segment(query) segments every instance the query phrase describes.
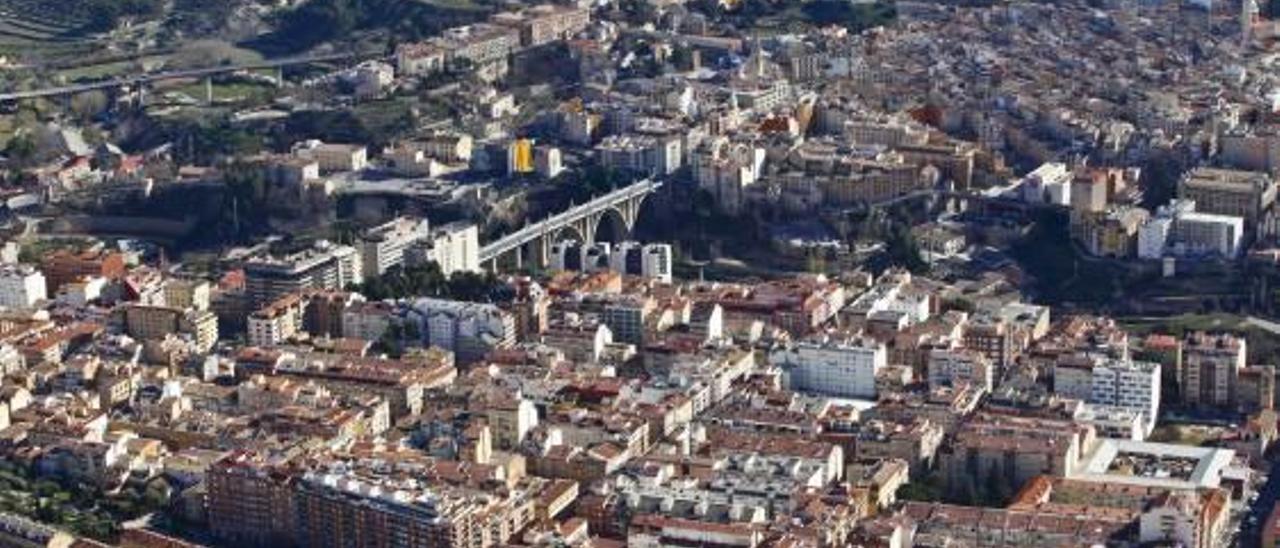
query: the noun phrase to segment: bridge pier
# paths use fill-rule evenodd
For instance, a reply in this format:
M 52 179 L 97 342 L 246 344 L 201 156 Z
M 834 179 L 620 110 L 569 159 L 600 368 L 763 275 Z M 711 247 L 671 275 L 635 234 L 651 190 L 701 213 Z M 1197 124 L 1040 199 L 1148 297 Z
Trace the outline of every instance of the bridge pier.
M 206 106 L 212 106 L 214 97 L 213 93 L 212 76 L 206 76 L 204 80 L 204 86 L 205 102 L 204 100 Z

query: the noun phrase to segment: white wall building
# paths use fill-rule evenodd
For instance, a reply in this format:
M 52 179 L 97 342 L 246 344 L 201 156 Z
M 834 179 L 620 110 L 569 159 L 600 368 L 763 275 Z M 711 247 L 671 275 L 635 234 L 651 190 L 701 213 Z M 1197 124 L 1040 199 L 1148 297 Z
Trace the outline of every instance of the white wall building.
M 515 321 L 512 315 L 491 304 L 427 298 L 422 298 L 411 302 L 404 321 L 419 325 L 418 332 L 424 335 L 422 342 L 424 346 L 436 346 L 454 352 L 459 362 L 470 363 L 480 358 L 491 349 L 511 347 L 515 340 Z
M 662 137 L 647 135 L 611 135 L 603 140 L 595 149 L 601 164 L 612 169 L 635 173 L 666 175 L 679 169 L 683 161 L 681 140 L 677 137 Z
M 1215 255 L 1225 258 L 1236 258 L 1242 249 L 1242 238 L 1244 230 L 1244 219 L 1240 217 L 1196 212 L 1182 214 L 1174 223 L 1171 234 L 1172 247 L 1174 254 L 1179 256 L 1194 255 Z
M 1218 256 L 1224 258 L 1236 258 L 1240 253 L 1243 245 L 1244 221 L 1243 217 L 1197 212 L 1194 200 L 1177 199 L 1157 209 L 1156 214 L 1139 227 L 1138 256 L 1145 259 L 1156 259 L 1169 255 L 1178 257 L 1195 256 Z
M 930 353 L 927 366 L 929 387 L 933 388 L 944 386 L 952 386 L 962 383 L 967 383 L 990 392 L 993 388 L 995 367 L 991 360 L 979 352 L 967 349 L 935 349 Z
M 294 155 L 299 158 L 314 160 L 318 163 L 321 171 L 326 173 L 339 172 L 362 171 L 368 164 L 367 149 L 363 145 L 326 143 L 316 140 L 308 140 L 294 146 Z
M 876 375 L 887 363 L 887 351 L 883 344 L 869 340 L 855 340 L 844 342 L 826 340 L 821 342 L 804 341 L 770 352 L 769 362 L 783 369 L 785 382 L 790 389 L 851 398 L 876 398 Z
M 625 275 L 652 278 L 664 283 L 671 283 L 673 274 L 673 250 L 669 244 L 656 243 L 644 244 L 633 241 L 626 241 L 615 244 L 601 242 L 585 247 L 581 243 L 571 240 L 563 240 L 552 245 L 551 249 L 550 266 L 552 270 L 565 270 L 589 272 L 608 270 Z
M 11 264 L 0 268 L 0 306 L 7 308 L 28 308 L 47 298 L 46 281 L 43 273 L 31 265 Z
M 1138 247 L 1137 253 L 1140 259 L 1159 259 L 1164 256 L 1173 223 L 1172 218 L 1157 216 L 1148 219 L 1139 229 L 1138 236 Z
M 1070 205 L 1070 191 L 1073 178 L 1073 174 L 1066 164 L 1055 162 L 1050 162 L 1041 165 L 1022 179 L 1020 186 L 1023 196 L 1023 200 L 1032 203 L 1046 203 L 1066 206 Z
M 364 279 L 381 275 L 391 268 L 404 264 L 406 248 L 415 243 L 426 239 L 430 234 L 428 223 L 426 219 L 410 219 L 403 216 L 364 231 L 360 236 L 356 246 L 360 253 Z
M 1142 413 L 1144 422 L 1144 436 L 1153 430 L 1158 416 L 1160 401 L 1160 376 L 1161 369 L 1159 363 L 1124 360 L 1108 360 L 1100 363 L 1093 368 L 1089 402 L 1095 404 L 1113 406 Z
M 428 237 L 410 248 L 413 260 L 406 256 L 406 262 L 413 264 L 423 261 L 435 261 L 439 266 L 442 273 L 448 276 L 461 271 L 480 272 L 478 227 L 474 224 L 460 221 L 443 225 L 432 229 Z

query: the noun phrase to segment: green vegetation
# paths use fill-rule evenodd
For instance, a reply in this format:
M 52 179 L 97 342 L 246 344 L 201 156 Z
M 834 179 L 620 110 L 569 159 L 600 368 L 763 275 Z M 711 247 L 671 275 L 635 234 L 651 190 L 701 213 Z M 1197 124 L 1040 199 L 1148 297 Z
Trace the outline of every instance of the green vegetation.
M 94 486 L 80 482 L 65 481 L 61 483 L 47 479 L 37 478 L 28 468 L 12 462 L 0 462 L 0 511 L 16 514 L 61 528 L 76 534 L 107 542 L 112 541 L 119 532 L 120 523 L 149 513 L 165 506 L 168 500 L 167 489 L 162 481 L 153 482 L 147 489 L 126 488 L 117 494 L 109 494 Z
M 372 300 L 377 300 L 419 297 L 436 297 L 477 302 L 491 302 L 505 299 L 503 292 L 506 286 L 497 277 L 490 273 L 457 272 L 447 278 L 436 263 L 430 262 L 423 265 L 405 268 L 394 268 L 378 277 L 370 279 L 352 288 Z
M 145 19 L 150 19 L 161 16 L 164 10 L 164 0 L 87 0 L 84 5 L 88 15 L 88 29 L 97 32 L 102 32 L 114 29 L 124 18 Z
M 1029 234 L 1013 246 L 1012 255 L 1035 280 L 1035 287 L 1042 301 L 1051 304 L 1058 304 L 1066 302 L 1102 304 L 1111 301 L 1121 288 L 1121 283 L 1125 277 L 1121 269 L 1103 260 L 1093 260 L 1082 256 L 1071 241 L 1066 219 L 1060 215 L 1046 214 L 1036 219 L 1034 227 Z
M 945 492 L 942 479 L 939 473 L 934 472 L 923 478 L 904 484 L 899 490 L 896 495 L 898 499 L 906 501 L 933 502 L 943 500 Z
M 850 32 L 860 32 L 866 29 L 884 25 L 892 21 L 897 15 L 896 7 L 893 2 L 855 3 L 848 0 L 814 0 L 803 4 L 802 11 L 812 24 L 823 25 L 837 25 L 846 27 Z
M 276 32 L 255 42 L 255 49 L 277 53 L 287 53 L 303 51 L 326 42 L 350 38 L 355 31 L 385 29 L 398 39 L 416 40 L 436 34 L 448 28 L 481 20 L 490 13 L 491 9 L 472 0 L 311 0 L 284 15 Z
M 380 148 L 402 133 L 411 130 L 414 122 L 411 113 L 412 99 L 394 98 L 361 104 L 353 110 L 318 110 L 293 112 L 285 121 L 284 134 L 290 136 L 289 140 L 318 139 L 328 142 L 351 143 L 367 143 L 374 148 Z
M 1146 441 L 1161 443 L 1169 443 L 1193 446 L 1201 446 L 1214 438 L 1208 427 L 1194 425 L 1186 425 L 1165 424 L 1156 427 Z
M 212 97 L 215 102 L 227 102 L 260 104 L 269 102 L 275 94 L 275 87 L 266 84 L 246 82 L 229 82 L 225 83 L 213 83 L 212 88 Z M 174 90 L 198 101 L 204 101 L 206 97 L 206 89 L 203 81 L 183 86 Z
M 846 0 L 811 0 L 804 2 L 792 2 L 780 0 L 742 0 L 739 7 L 730 11 L 724 11 L 716 0 L 695 0 L 692 4 L 693 8 L 704 13 L 716 14 L 718 18 L 744 28 L 786 29 L 812 25 L 837 25 L 845 27 L 852 33 L 891 23 L 897 16 L 896 4 L 891 0 L 884 0 L 868 3 L 857 3 Z

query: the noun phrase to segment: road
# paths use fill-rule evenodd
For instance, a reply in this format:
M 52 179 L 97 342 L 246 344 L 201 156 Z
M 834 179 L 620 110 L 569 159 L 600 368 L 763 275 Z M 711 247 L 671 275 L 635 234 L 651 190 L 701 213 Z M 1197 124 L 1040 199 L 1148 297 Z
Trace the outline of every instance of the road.
M 1252 316 L 1246 317 L 1246 322 L 1254 326 L 1269 332 L 1273 334 L 1280 335 L 1280 323 L 1275 322 Z
M 1272 510 L 1280 499 L 1280 460 L 1272 459 L 1270 471 L 1263 486 L 1258 489 L 1258 498 L 1249 504 L 1239 527 L 1239 534 L 1233 545 L 1245 548 L 1260 546 L 1262 528 Z
M 36 98 L 70 95 L 96 90 L 109 89 L 175 79 L 196 78 L 245 70 L 277 68 L 287 66 L 353 59 L 365 57 L 358 54 L 344 53 L 336 54 L 295 56 L 239 65 L 229 65 L 196 69 L 169 71 L 121 77 L 103 81 L 17 92 L 0 93 L 0 102 L 8 102 Z

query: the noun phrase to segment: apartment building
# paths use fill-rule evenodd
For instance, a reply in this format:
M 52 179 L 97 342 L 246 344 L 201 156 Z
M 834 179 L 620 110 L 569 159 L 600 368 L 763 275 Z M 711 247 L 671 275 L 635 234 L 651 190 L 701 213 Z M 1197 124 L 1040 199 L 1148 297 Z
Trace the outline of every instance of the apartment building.
M 427 219 L 412 219 L 404 217 L 399 217 L 366 230 L 359 235 L 356 247 L 360 254 L 363 278 L 371 278 L 379 276 L 391 268 L 403 265 L 405 261 L 405 252 L 408 247 L 429 237 L 430 233 Z
M 268 256 L 251 260 L 244 265 L 246 292 L 252 306 L 260 307 L 288 294 L 310 289 L 341 290 L 352 284 L 360 284 L 363 280 L 360 255 L 355 248 L 321 241 L 312 249 L 278 258 Z
M 308 304 L 302 295 L 296 293 L 283 296 L 269 304 L 251 313 L 247 321 L 247 333 L 248 345 L 267 348 L 282 344 L 302 331 L 305 309 Z
M 202 280 L 170 279 L 165 281 L 163 289 L 164 301 L 167 306 L 204 311 L 210 309 L 211 299 L 211 283 Z
M 1153 430 L 1157 422 L 1160 404 L 1161 369 L 1159 364 L 1151 362 L 1141 362 L 1129 360 L 1106 360 L 1092 368 L 1089 403 L 1112 406 L 1141 413 L 1145 436 Z
M 645 341 L 645 332 L 648 319 L 656 308 L 656 304 L 652 299 L 638 296 L 624 296 L 624 298 L 613 299 L 605 303 L 601 315 L 602 320 L 612 333 L 613 340 L 633 344 L 641 348 Z
M 967 384 L 989 392 L 994 388 L 996 366 L 986 354 L 972 349 L 948 349 L 938 348 L 929 353 L 927 366 L 929 387 L 955 386 Z
M 944 177 L 954 183 L 957 189 L 967 189 L 972 185 L 975 166 L 976 151 L 972 147 L 959 145 L 927 145 L 904 145 L 896 147 L 892 151 L 901 155 L 906 163 L 922 166 L 927 165 L 936 166 Z
M 1157 210 L 1156 214 L 1141 225 L 1138 236 L 1138 257 L 1146 259 L 1157 259 L 1167 255 L 1180 257 L 1189 256 L 1193 257 L 1214 256 L 1229 259 L 1237 257 L 1242 250 L 1244 233 L 1244 221 L 1242 217 L 1197 212 L 1195 202 L 1183 199 L 1173 201 Z
M 791 390 L 823 394 L 842 397 L 872 399 L 876 398 L 876 374 L 887 365 L 887 350 L 883 344 L 869 339 L 859 339 L 842 341 L 825 339 L 799 342 L 769 352 L 769 362 L 783 370 L 785 383 Z
M 595 147 L 600 163 L 607 168 L 631 173 L 659 175 L 667 175 L 679 169 L 683 162 L 681 141 L 677 136 L 629 135 L 612 135 L 604 139 Z
M 1268 173 L 1203 167 L 1190 171 L 1180 180 L 1178 188 L 1178 198 L 1195 202 L 1198 211 L 1207 213 L 1239 217 L 1243 218 L 1251 230 L 1261 218 L 1264 212 L 1276 201 L 1277 190 L 1275 181 Z
M 364 145 L 329 143 L 313 140 L 302 142 L 294 147 L 294 155 L 298 158 L 315 161 L 318 165 L 320 171 L 326 173 L 362 171 L 368 164 L 367 149 Z
M 350 305 L 342 312 L 342 333 L 344 337 L 370 341 L 377 341 L 385 334 L 393 323 L 397 319 L 395 306 L 386 302 L 363 302 Z
M 217 316 L 210 312 L 166 306 L 131 304 L 123 308 L 126 330 L 129 335 L 144 341 L 160 340 L 167 336 L 181 333 L 190 335 L 200 350 L 208 350 L 218 341 Z
M 39 302 L 47 299 L 47 282 L 44 274 L 31 265 L 19 264 L 8 264 L 0 268 L 0 307 L 15 309 L 30 308 Z
M 477 225 L 463 221 L 456 221 L 433 228 L 427 237 L 417 241 L 405 248 L 405 263 L 412 265 L 431 261 L 436 262 L 444 276 L 450 276 L 456 272 L 479 272 L 479 233 Z
M 497 14 L 490 18 L 491 23 L 519 30 L 521 47 L 535 47 L 570 38 L 582 31 L 590 24 L 590 9 L 585 7 L 542 4 L 518 11 Z
M 290 485 L 290 476 L 285 472 L 290 460 L 285 456 L 236 451 L 213 463 L 205 474 L 207 489 L 207 513 L 212 534 L 222 541 L 239 545 L 257 547 L 282 546 L 290 544 L 294 533 L 294 498 Z
M 508 27 L 486 23 L 476 24 L 448 29 L 433 42 L 444 50 L 446 63 L 455 63 L 461 60 L 466 60 L 477 65 L 481 65 L 499 61 L 505 62 L 509 55 L 520 46 L 520 36 L 518 30 Z
M 1188 335 L 1184 341 L 1183 350 L 1183 376 L 1180 384 L 1184 404 L 1191 406 L 1232 407 L 1232 391 L 1241 370 L 1245 367 L 1247 358 L 1247 343 L 1245 339 L 1228 334 L 1215 334 L 1196 332 Z
M 395 54 L 396 69 L 400 74 L 419 76 L 429 75 L 445 70 L 446 52 L 438 45 L 431 43 L 412 43 L 398 45 Z
M 423 334 L 422 344 L 438 347 L 454 352 L 459 363 L 471 363 L 481 358 L 491 350 L 509 348 L 515 344 L 515 319 L 511 314 L 491 304 L 466 302 L 422 297 L 409 303 L 405 316 L 405 322 L 416 324 L 418 333 Z
M 124 254 L 102 250 L 89 250 L 78 252 L 59 250 L 45 256 L 41 261 L 40 269 L 46 278 L 47 294 L 54 295 L 65 284 L 78 281 L 82 278 L 95 278 L 120 279 L 126 274 Z

